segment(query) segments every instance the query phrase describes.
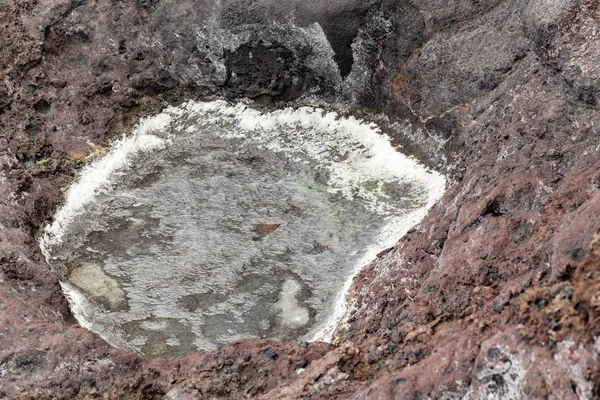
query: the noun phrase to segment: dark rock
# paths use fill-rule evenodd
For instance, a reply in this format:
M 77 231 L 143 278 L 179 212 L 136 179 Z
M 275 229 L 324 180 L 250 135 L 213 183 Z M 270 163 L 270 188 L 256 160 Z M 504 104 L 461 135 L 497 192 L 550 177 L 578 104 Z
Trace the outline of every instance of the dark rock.
M 81 125 L 87 125 L 93 122 L 94 122 L 94 120 L 92 116 L 89 113 L 85 112 L 79 116 L 77 120 Z
M 597 102 L 598 92 L 599 91 L 598 87 L 591 85 L 586 86 L 578 88 L 578 99 L 587 105 L 592 107 L 596 106 Z
M 243 44 L 234 51 L 225 50 L 225 63 L 227 70 L 227 78 L 225 85 L 229 94 L 235 96 L 242 96 L 251 98 L 268 97 L 279 100 L 291 100 L 300 96 L 304 83 L 305 71 L 300 58 L 309 50 L 295 52 L 280 43 L 268 43 L 260 41 Z
M 95 95 L 101 95 L 106 96 L 112 93 L 113 88 L 113 84 L 110 80 L 104 79 L 99 79 L 98 81 L 86 88 L 85 92 L 86 96 L 91 97 Z
M 491 202 L 484 212 L 484 216 L 488 214 L 495 217 L 498 217 L 508 213 L 509 211 L 505 204 L 506 200 L 504 196 L 498 196 Z
M 76 26 L 71 26 L 66 29 L 65 34 L 68 43 L 73 45 L 86 44 L 91 44 L 92 40 L 91 28 L 87 26 L 83 25 L 74 25 Z
M 316 20 L 322 28 L 334 52 L 334 59 L 338 66 L 342 77 L 346 77 L 350 74 L 353 63 L 352 44 L 365 20 L 367 14 L 369 10 L 374 3 L 373 1 L 365 1 L 350 9 L 336 10 L 330 13 L 313 15 L 306 18 Z M 311 10 L 307 10 L 310 16 Z
M 51 107 L 50 103 L 46 100 L 44 99 L 40 99 L 34 104 L 34 108 L 37 113 L 40 114 L 46 114 L 50 111 Z
M 151 75 L 146 73 L 133 75 L 130 79 L 131 85 L 134 88 L 146 94 L 153 95 L 165 92 L 173 88 L 177 85 L 177 81 L 165 70 L 161 70 L 155 75 Z
M 47 353 L 42 351 L 24 351 L 8 356 L 0 360 L 0 369 L 5 369 L 17 375 L 30 375 L 35 373 L 45 367 L 47 358 Z
M 59 89 L 65 88 L 67 86 L 67 82 L 63 79 L 54 79 L 50 81 L 50 84 L 56 88 Z
M 139 3 L 141 7 L 146 9 L 150 10 L 154 9 L 159 2 L 159 0 L 138 0 Z
M 12 97 L 9 92 L 8 90 L 0 89 L 0 110 L 5 107 L 9 105 L 12 101 Z
M 581 248 L 577 248 L 572 251 L 572 257 L 574 261 L 579 262 L 583 261 L 584 258 L 586 254 L 586 250 L 585 250 Z
M 269 359 L 274 360 L 279 357 L 278 356 L 278 355 L 273 348 L 267 348 L 259 352 L 261 355 Z

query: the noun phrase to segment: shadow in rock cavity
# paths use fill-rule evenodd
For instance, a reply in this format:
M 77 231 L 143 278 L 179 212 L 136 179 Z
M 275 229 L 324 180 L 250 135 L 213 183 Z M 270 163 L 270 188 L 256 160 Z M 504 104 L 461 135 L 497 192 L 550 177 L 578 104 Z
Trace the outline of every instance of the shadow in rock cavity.
M 237 338 L 270 337 L 285 340 L 329 340 L 345 309 L 345 295 L 352 277 L 382 250 L 393 245 L 412 225 L 419 221 L 444 190 L 444 178 L 394 150 L 375 125 L 311 107 L 262 112 L 243 104 L 232 105 L 218 101 L 205 103 L 190 102 L 143 121 L 133 134 L 116 142 L 107 153 L 87 166 L 67 194 L 66 200 L 44 232 L 40 244 L 49 263 L 60 276 L 63 289 L 80 324 L 96 332 L 113 345 L 152 356 L 184 354 L 194 350 L 211 350 Z

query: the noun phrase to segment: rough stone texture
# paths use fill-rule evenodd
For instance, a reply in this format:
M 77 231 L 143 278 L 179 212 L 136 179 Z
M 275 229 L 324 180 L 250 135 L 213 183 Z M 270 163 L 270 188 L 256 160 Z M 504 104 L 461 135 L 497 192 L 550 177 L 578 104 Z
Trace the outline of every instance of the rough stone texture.
M 0 397 L 15 398 L 277 398 L 312 397 L 367 398 L 598 398 L 600 394 L 600 233 L 600 3 L 596 0 L 385 1 L 222 1 L 217 9 L 212 2 L 122 1 L 5 1 L 0 6 Z M 305 94 L 326 100 L 345 99 L 350 106 L 384 113 L 393 140 L 448 174 L 451 181 L 445 196 L 395 247 L 383 253 L 356 278 L 350 296 L 352 308 L 337 333 L 337 345 L 278 343 L 263 339 L 234 342 L 215 352 L 181 358 L 147 360 L 112 348 L 92 333 L 76 326 L 55 278 L 37 248 L 35 236 L 61 200 L 61 193 L 88 156 L 101 151 L 112 137 L 130 129 L 139 117 L 186 98 L 252 96 L 264 102 L 291 100 Z M 334 51 L 319 48 L 320 38 L 285 25 L 290 18 L 306 29 L 319 22 Z M 249 53 L 278 63 L 248 63 Z M 346 81 L 340 82 L 327 58 L 334 59 Z M 199 36 L 209 47 L 197 47 Z

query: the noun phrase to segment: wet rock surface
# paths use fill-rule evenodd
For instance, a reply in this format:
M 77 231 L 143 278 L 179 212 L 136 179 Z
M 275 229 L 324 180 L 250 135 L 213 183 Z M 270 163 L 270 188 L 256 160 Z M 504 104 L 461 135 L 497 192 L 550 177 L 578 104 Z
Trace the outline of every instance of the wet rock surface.
M 271 398 L 318 397 L 386 398 L 459 397 L 476 398 L 597 397 L 600 389 L 598 354 L 600 189 L 598 145 L 599 124 L 600 6 L 598 0 L 462 1 L 378 1 L 371 4 L 342 1 L 326 4 L 265 1 L 248 8 L 225 1 L 216 12 L 212 2 L 183 2 L 7 1 L 0 4 L 0 73 L 0 398 L 237 398 L 245 396 Z M 111 138 L 132 128 L 139 117 L 186 98 L 213 96 L 250 96 L 266 102 L 294 99 L 301 95 L 316 95 L 325 100 L 346 100 L 349 106 L 386 113 L 394 140 L 444 172 L 453 180 L 446 194 L 422 222 L 357 276 L 349 298 L 354 307 L 337 333 L 337 345 L 280 343 L 257 339 L 234 342 L 217 351 L 178 358 L 148 360 L 111 348 L 95 335 L 75 325 L 57 281 L 45 263 L 35 240 L 41 226 L 61 201 L 62 191 L 89 155 L 101 152 Z M 282 61 L 253 69 L 241 60 L 252 51 Z M 337 24 L 344 24 L 353 38 L 352 63 L 349 67 L 346 36 L 331 38 Z M 300 27 L 280 28 L 292 14 Z M 337 73 L 337 65 L 347 77 L 343 82 Z

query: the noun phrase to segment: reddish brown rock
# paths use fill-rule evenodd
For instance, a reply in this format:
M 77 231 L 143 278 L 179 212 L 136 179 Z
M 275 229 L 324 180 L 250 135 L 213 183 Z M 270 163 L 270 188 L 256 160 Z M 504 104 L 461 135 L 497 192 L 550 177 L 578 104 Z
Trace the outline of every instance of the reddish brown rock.
M 454 8 L 437 1 L 380 1 L 368 10 L 351 2 L 324 7 L 325 11 L 356 10 L 335 20 L 316 15 L 330 32 L 336 32 L 335 23 L 347 25 L 349 34 L 357 34 L 353 65 L 343 90 L 354 106 L 384 112 L 391 122 L 388 130 L 396 143 L 448 174 L 450 181 L 445 197 L 392 249 L 383 253 L 356 278 L 350 294 L 353 307 L 337 333 L 337 345 L 280 343 L 267 340 L 242 340 L 214 352 L 167 359 L 145 359 L 110 347 L 96 335 L 75 325 L 59 285 L 37 248 L 36 235 L 61 200 L 62 192 L 88 155 L 98 153 L 115 135 L 128 131 L 140 117 L 187 98 L 262 92 L 252 84 L 252 69 L 232 94 L 205 51 L 194 47 L 192 26 L 207 17 L 212 3 L 123 2 L 69 1 L 40 2 L 7 0 L 0 5 L 0 267 L 0 397 L 41 399 L 46 398 L 334 398 L 526 398 L 597 398 L 600 394 L 600 293 L 600 161 L 598 136 L 600 127 L 600 5 L 598 1 L 456 1 Z M 267 59 L 276 53 L 287 57 L 281 65 L 311 73 L 300 85 L 281 74 L 264 101 L 299 96 L 303 90 L 332 97 L 331 82 L 303 64 L 308 54 L 278 48 L 274 54 L 261 44 Z M 345 73 L 350 69 L 346 37 L 335 40 Z M 270 1 L 267 7 L 252 9 L 255 22 L 277 9 Z M 234 51 L 229 65 L 244 66 L 242 54 Z M 266 69 L 277 77 L 282 69 Z

